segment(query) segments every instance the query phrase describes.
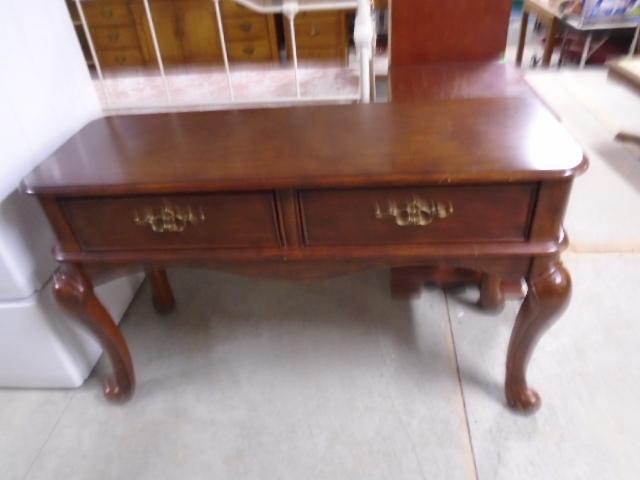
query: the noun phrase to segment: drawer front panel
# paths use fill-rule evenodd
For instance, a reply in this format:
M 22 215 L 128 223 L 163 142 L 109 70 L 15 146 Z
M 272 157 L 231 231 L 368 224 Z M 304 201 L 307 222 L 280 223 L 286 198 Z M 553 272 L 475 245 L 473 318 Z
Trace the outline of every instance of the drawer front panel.
M 87 22 L 91 26 L 121 25 L 133 23 L 133 20 L 127 4 L 125 2 L 115 3 L 98 2 L 92 3 L 84 2 L 82 5 Z
M 236 17 L 257 16 L 256 12 L 244 7 L 237 3 L 233 0 L 221 0 L 220 3 L 221 11 L 223 15 L 223 19 L 225 16 L 230 17 Z
M 482 185 L 483 186 L 340 190 L 316 190 L 299 192 L 305 240 L 308 245 L 365 245 L 388 244 L 414 244 L 443 242 L 524 241 L 527 235 L 536 192 L 536 184 L 521 184 L 509 186 Z
M 121 48 L 137 48 L 139 43 L 135 28 L 131 27 L 101 27 L 92 29 L 93 39 L 97 47 L 102 49 Z
M 137 49 L 118 49 L 116 50 L 103 50 L 98 53 L 101 64 L 105 67 L 126 67 L 139 66 L 145 64 L 141 52 Z
M 140 249 L 195 248 L 222 247 L 227 248 L 279 246 L 279 241 L 273 196 L 269 193 L 240 193 L 233 194 L 188 195 L 63 199 L 61 206 L 78 241 L 86 251 L 96 251 Z
M 224 21 L 224 33 L 227 40 L 243 40 L 264 39 L 268 37 L 267 19 L 263 17 L 251 17 L 247 18 L 228 20 Z
M 244 42 L 230 42 L 227 44 L 228 54 L 229 61 L 263 61 L 272 59 L 271 49 L 268 41 L 248 41 Z
M 334 48 L 336 47 L 329 47 L 327 48 L 298 48 L 298 58 L 310 60 L 333 60 L 334 62 L 337 60 L 345 61 L 347 58 L 347 49 L 343 47 Z
M 341 38 L 341 30 L 339 27 L 340 16 L 329 17 L 312 17 L 296 20 L 295 28 L 296 40 L 297 45 L 301 47 L 325 47 L 338 46 L 347 40 Z

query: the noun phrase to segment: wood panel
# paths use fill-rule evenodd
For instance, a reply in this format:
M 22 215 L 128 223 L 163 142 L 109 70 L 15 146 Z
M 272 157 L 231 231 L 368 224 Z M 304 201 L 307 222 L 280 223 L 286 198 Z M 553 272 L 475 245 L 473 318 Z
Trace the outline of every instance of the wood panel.
M 222 60 L 222 54 L 214 4 L 210 1 L 206 2 L 199 0 L 181 0 L 174 3 L 175 12 L 178 29 L 178 36 L 181 41 L 183 56 L 183 61 L 187 63 L 218 62 Z
M 391 29 L 390 33 L 391 51 L 390 61 L 392 65 L 419 64 L 438 62 L 479 61 L 499 58 L 505 49 L 512 0 L 459 0 L 437 1 L 413 0 L 397 0 L 391 2 Z

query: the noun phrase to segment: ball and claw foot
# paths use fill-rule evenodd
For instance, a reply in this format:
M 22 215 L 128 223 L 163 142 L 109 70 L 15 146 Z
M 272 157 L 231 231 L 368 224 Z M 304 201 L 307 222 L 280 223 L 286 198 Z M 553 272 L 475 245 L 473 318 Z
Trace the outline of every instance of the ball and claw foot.
M 108 377 L 103 379 L 103 392 L 104 396 L 109 402 L 116 403 L 124 403 L 132 397 L 133 393 L 133 389 L 130 387 L 125 388 L 119 385 L 117 381 L 114 377 Z
M 540 395 L 534 390 L 530 388 L 524 388 L 519 390 L 511 392 L 507 391 L 506 395 L 507 397 L 507 403 L 510 408 L 522 414 L 529 415 L 536 413 L 540 409 L 541 403 Z

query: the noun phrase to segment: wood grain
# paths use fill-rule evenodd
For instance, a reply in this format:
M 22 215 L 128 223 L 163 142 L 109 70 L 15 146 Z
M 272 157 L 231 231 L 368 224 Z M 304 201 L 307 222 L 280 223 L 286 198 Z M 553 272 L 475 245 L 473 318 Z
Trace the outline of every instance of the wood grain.
M 286 108 L 236 111 L 200 112 L 106 117 L 92 122 L 62 146 L 23 182 L 25 191 L 39 194 L 92 195 L 244 190 L 315 187 L 404 186 L 433 184 L 537 181 L 571 176 L 585 167 L 581 149 L 564 128 L 539 102 L 513 98 L 444 101 L 412 104 L 405 103 Z

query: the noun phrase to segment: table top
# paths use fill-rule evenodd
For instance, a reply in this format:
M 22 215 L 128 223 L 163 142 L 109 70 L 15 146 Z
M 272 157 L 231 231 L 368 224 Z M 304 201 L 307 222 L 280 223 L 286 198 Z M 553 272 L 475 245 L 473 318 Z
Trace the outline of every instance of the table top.
M 511 65 L 500 63 L 496 61 L 482 61 L 476 62 L 442 63 L 412 65 L 390 66 L 388 75 L 389 83 L 390 101 L 397 102 L 431 101 L 435 100 L 510 97 L 521 97 L 535 99 L 536 97 L 521 74 L 521 70 Z
M 98 195 L 293 188 L 412 185 L 442 183 L 536 181 L 571 176 L 586 166 L 581 149 L 564 128 L 538 101 L 518 98 L 496 98 L 410 103 L 370 104 L 117 116 L 101 118 L 86 126 L 32 172 L 23 182 L 22 190 L 42 195 Z

